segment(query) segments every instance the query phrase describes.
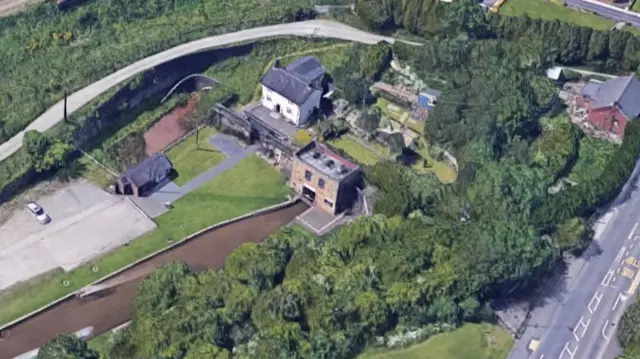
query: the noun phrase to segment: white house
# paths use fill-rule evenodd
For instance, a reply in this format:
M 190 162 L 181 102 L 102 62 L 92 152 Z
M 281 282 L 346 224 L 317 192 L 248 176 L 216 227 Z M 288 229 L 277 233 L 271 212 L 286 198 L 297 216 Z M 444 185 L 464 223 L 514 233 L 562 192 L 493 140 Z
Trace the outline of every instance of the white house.
M 298 126 L 305 124 L 315 109 L 319 108 L 323 90 L 322 84 L 325 74 L 325 70 L 318 59 L 313 56 L 306 56 L 298 59 L 285 67 L 281 67 L 277 59 L 274 64 L 261 79 L 262 91 L 261 104 L 268 109 L 281 115 Z

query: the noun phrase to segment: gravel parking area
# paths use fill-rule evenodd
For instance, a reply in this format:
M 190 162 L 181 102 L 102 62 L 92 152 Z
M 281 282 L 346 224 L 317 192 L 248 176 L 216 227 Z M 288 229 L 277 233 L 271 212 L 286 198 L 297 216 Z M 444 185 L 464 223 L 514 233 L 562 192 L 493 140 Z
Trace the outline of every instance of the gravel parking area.
M 80 181 L 61 188 L 50 195 L 46 195 L 35 199 L 51 217 L 51 223 L 44 225 L 39 224 L 24 206 L 19 207 L 8 220 L 0 226 L 0 290 L 43 273 L 59 268 L 69 271 L 100 255 L 126 243 L 144 233 L 155 228 L 155 223 L 129 202 L 122 197 L 112 195 L 84 181 Z

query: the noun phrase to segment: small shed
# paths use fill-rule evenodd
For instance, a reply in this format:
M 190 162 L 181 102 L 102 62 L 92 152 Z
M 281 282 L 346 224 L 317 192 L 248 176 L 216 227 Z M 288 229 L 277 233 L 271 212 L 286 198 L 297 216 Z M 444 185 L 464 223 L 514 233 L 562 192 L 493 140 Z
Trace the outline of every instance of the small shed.
M 565 76 L 563 71 L 563 67 L 556 66 L 546 70 L 546 75 L 548 78 L 557 82 L 564 82 L 565 80 Z
M 427 89 L 422 90 L 418 96 L 418 100 L 417 102 L 419 107 L 424 108 L 430 109 L 434 107 L 436 103 L 438 98 L 441 96 L 441 92 L 437 90 L 427 88 Z
M 138 164 L 134 167 L 130 168 L 123 173 L 117 181 L 117 191 L 121 194 L 139 196 L 145 196 L 151 193 L 156 186 L 167 179 L 172 170 L 172 165 L 170 161 L 164 154 L 156 153 Z

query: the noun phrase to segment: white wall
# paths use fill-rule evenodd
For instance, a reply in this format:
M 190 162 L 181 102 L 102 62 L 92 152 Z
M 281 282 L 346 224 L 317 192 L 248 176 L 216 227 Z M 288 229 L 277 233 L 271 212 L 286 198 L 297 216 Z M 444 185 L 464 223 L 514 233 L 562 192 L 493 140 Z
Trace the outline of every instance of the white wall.
M 299 107 L 294 103 L 285 98 L 279 94 L 262 85 L 262 93 L 261 104 L 272 111 L 276 112 L 276 106 L 280 104 L 280 114 L 290 121 L 294 123 L 296 126 L 305 123 L 315 107 L 319 107 L 321 96 L 320 92 L 316 91 Z

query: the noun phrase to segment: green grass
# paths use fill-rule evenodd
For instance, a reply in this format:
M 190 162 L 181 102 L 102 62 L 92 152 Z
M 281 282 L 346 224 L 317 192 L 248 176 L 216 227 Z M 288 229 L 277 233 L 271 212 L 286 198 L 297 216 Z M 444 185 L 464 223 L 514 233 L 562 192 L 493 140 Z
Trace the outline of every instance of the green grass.
M 100 358 L 107 358 L 109 340 L 110 340 L 112 333 L 110 330 L 100 335 L 89 340 L 88 343 L 89 347 L 95 350 L 100 354 Z
M 382 158 L 388 156 L 388 149 L 386 155 L 382 154 L 385 152 L 377 153 L 359 143 L 355 140 L 345 135 L 344 135 L 339 138 L 330 140 L 329 143 L 333 146 L 344 151 L 347 154 L 359 163 L 367 165 L 372 165 L 379 161 Z
M 171 240 L 175 241 L 213 224 L 286 200 L 286 195 L 290 193 L 282 175 L 256 156 L 250 156 L 193 192 L 174 202 L 174 208 L 169 212 L 155 219 L 158 228 L 119 248 L 88 264 L 68 273 L 56 271 L 41 276 L 37 279 L 21 284 L 0 292 L 0 323 L 6 323 L 30 312 L 72 292 L 118 269 L 168 245 Z M 60 284 L 66 279 L 71 284 L 66 288 Z M 98 271 L 94 273 L 91 268 L 98 265 Z
M 59 12 L 51 3 L 43 3 L 4 19 L 0 24 L 0 46 L 3 50 L 3 64 L 0 73 L 4 85 L 0 88 L 0 111 L 3 115 L 0 124 L 5 127 L 0 139 L 5 140 L 19 131 L 55 102 L 63 98 L 65 89 L 73 92 L 139 59 L 188 41 L 208 36 L 236 31 L 248 26 L 252 27 L 283 22 L 293 18 L 300 9 L 308 8 L 312 3 L 307 0 L 278 1 L 274 0 L 235 0 L 232 7 L 229 2 L 214 0 L 179 2 L 164 0 L 151 3 L 145 2 L 133 12 L 128 2 L 112 2 L 90 1 L 69 11 Z M 57 39 L 58 33 L 64 33 L 68 38 Z
M 634 2 L 630 10 L 636 12 L 640 12 L 640 1 L 638 0 L 634 0 Z
M 216 130 L 208 126 L 200 130 L 198 135 L 199 139 L 198 144 L 196 144 L 196 134 L 194 133 L 165 153 L 172 163 L 175 170 L 178 174 L 178 177 L 172 181 L 180 187 L 206 170 L 218 164 L 224 160 L 225 156 L 208 143 L 208 139 L 215 134 Z
M 403 109 L 399 105 L 395 105 L 387 99 L 378 96 L 375 106 L 380 109 L 382 113 L 389 117 L 397 122 L 406 126 L 414 132 L 423 135 L 424 133 L 424 124 L 410 117 L 410 113 Z M 389 107 L 389 105 L 398 107 L 398 110 L 394 110 Z
M 506 358 L 512 346 L 513 341 L 509 334 L 499 327 L 486 324 L 467 324 L 452 332 L 437 335 L 422 343 L 403 349 L 392 351 L 367 353 L 360 355 L 357 359 L 502 359 Z
M 557 20 L 575 24 L 580 26 L 589 27 L 601 30 L 608 30 L 616 23 L 612 21 L 599 16 L 567 8 L 554 3 L 541 0 L 506 0 L 504 4 L 500 7 L 499 13 L 503 15 L 514 16 L 527 15 L 532 18 L 540 18 L 544 20 Z

